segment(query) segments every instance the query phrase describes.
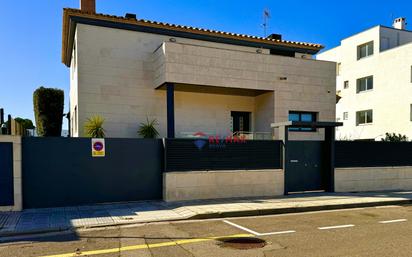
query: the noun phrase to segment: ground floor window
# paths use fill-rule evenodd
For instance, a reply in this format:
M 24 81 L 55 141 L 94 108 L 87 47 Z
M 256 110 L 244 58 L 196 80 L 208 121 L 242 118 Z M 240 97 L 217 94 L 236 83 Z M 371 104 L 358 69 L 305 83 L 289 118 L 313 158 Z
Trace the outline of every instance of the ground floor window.
M 369 124 L 371 124 L 373 121 L 373 111 L 371 110 L 364 110 L 362 111 L 358 111 L 356 114 L 356 125 Z
M 316 119 L 317 113 L 313 112 L 297 111 L 290 111 L 289 114 L 289 121 L 293 121 L 312 122 L 316 122 Z M 289 131 L 297 131 L 308 132 L 312 132 L 316 131 L 316 128 L 302 128 L 298 127 L 296 128 L 289 128 Z

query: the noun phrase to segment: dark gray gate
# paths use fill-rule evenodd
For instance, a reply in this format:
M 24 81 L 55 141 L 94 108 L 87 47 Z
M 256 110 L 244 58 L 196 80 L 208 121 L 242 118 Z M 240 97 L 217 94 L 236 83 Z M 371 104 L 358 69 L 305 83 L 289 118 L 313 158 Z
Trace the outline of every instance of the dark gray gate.
M 10 206 L 14 205 L 14 198 L 13 177 L 13 143 L 0 143 L 0 206 Z
M 50 137 L 38 138 L 24 137 L 23 142 L 23 202 L 24 208 L 34 208 L 68 206 L 100 203 L 162 199 L 163 145 L 161 139 L 133 139 L 105 138 L 106 150 L 106 156 L 102 158 L 92 158 L 91 153 L 91 138 L 54 138 Z
M 325 141 L 289 141 L 287 144 L 285 178 L 285 189 L 286 193 L 293 192 L 311 191 L 322 190 L 326 190 L 325 179 L 326 176 L 325 167 L 324 149 Z

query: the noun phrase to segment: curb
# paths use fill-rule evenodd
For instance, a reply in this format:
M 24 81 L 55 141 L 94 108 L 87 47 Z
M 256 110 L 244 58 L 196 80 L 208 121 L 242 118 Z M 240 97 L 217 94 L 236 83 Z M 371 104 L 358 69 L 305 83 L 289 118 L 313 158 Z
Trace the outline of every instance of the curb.
M 69 227 L 47 228 L 29 230 L 13 232 L 4 232 L 0 233 L 0 237 L 30 236 L 35 235 L 44 235 L 42 234 L 61 232 L 74 231 L 81 229 L 85 229 L 107 227 L 125 226 L 126 225 L 142 224 L 188 220 L 212 219 L 255 216 L 260 216 L 282 214 L 298 213 L 318 211 L 333 210 L 358 208 L 373 207 L 393 205 L 403 205 L 412 203 L 412 199 L 404 199 L 406 200 L 381 201 L 377 202 L 357 203 L 326 205 L 294 207 L 281 208 L 261 209 L 238 211 L 216 212 L 204 213 L 178 219 L 160 220 L 147 221 L 143 222 L 135 221 L 126 222 L 121 224 L 98 224 L 89 226 Z M 6 238 L 0 239 L 0 244 Z
M 358 208 L 373 207 L 393 205 L 403 205 L 412 203 L 412 199 L 408 200 L 398 200 L 381 202 L 355 203 L 342 204 L 330 205 L 325 205 L 302 207 L 273 208 L 271 209 L 262 209 L 239 211 L 231 211 L 225 212 L 207 213 L 194 215 L 193 217 L 188 218 L 188 220 L 203 219 L 227 218 L 236 217 L 259 216 L 282 214 L 298 213 L 318 211 L 333 210 L 347 209 Z

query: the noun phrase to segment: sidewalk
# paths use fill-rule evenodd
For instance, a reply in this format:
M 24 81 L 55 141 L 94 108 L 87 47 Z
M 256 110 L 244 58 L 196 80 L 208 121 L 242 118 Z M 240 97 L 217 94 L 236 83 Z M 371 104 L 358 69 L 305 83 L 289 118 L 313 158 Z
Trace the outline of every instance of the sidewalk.
M 368 193 L 320 193 L 292 195 L 275 198 L 262 198 L 211 200 L 203 200 L 172 203 L 167 203 L 160 201 L 147 201 L 127 203 L 55 208 L 25 210 L 21 212 L 0 213 L 0 236 L 8 236 L 35 233 L 53 232 L 81 228 L 87 228 L 153 222 L 192 219 L 219 218 L 228 217 L 275 214 L 336 209 L 362 207 L 412 203 L 412 192 L 370 192 Z

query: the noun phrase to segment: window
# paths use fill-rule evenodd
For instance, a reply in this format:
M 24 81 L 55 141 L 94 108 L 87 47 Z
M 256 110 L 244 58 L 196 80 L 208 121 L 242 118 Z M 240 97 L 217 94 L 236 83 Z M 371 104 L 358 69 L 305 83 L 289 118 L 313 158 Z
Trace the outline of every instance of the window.
M 341 63 L 337 63 L 336 70 L 337 75 L 338 77 L 341 73 Z
M 357 93 L 364 91 L 370 90 L 373 89 L 373 76 L 368 76 L 363 78 L 357 79 Z
M 349 87 L 349 81 L 344 81 L 344 89 L 350 88 Z
M 315 122 L 316 120 L 316 113 L 314 112 L 293 111 L 290 111 L 289 114 L 289 121 L 296 121 L 311 122 Z M 295 128 L 289 128 L 289 131 L 294 131 L 309 132 L 313 132 L 317 130 L 314 128 L 307 128 L 297 127 Z
M 358 60 L 363 58 L 366 57 L 373 55 L 373 45 L 374 47 L 373 41 L 366 43 L 358 46 L 357 49 L 357 58 Z
M 412 104 L 410 104 L 410 121 L 412 121 Z
M 356 114 L 356 123 L 357 127 L 358 125 L 367 124 L 371 124 L 373 121 L 373 111 L 371 110 L 365 110 L 363 111 L 358 111 Z
M 381 37 L 381 51 L 384 51 L 390 48 L 390 38 L 388 37 Z
M 348 112 L 344 112 L 343 115 L 343 120 L 348 120 Z

